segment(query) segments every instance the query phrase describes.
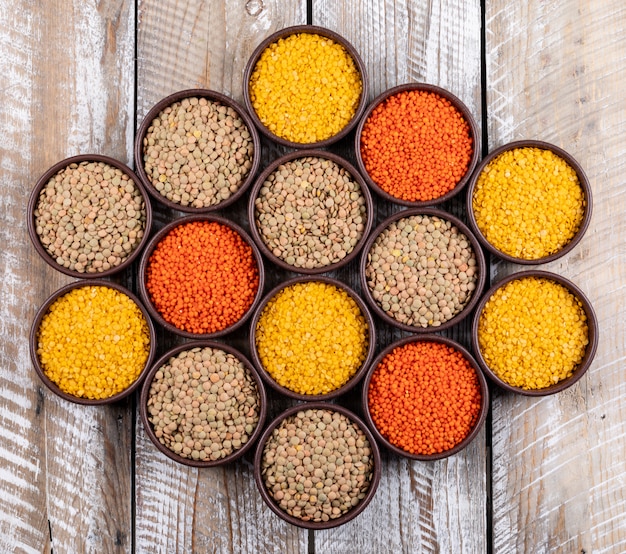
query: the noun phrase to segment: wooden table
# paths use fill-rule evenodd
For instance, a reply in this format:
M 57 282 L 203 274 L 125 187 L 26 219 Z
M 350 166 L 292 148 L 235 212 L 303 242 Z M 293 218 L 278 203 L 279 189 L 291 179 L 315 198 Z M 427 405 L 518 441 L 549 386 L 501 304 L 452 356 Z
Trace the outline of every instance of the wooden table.
M 0 551 L 33 553 L 186 552 L 376 553 L 397 552 L 597 553 L 626 551 L 626 381 L 625 377 L 626 245 L 626 112 L 625 103 L 626 12 L 622 0 L 584 1 L 451 0 L 447 2 L 326 0 L 154 0 L 50 1 L 0 0 L 0 174 L 1 184 L 0 269 Z M 586 169 L 594 194 L 594 218 L 584 239 L 567 257 L 542 267 L 570 278 L 587 294 L 596 309 L 601 332 L 596 359 L 584 379 L 564 393 L 541 399 L 516 396 L 494 389 L 488 424 L 471 446 L 460 454 L 435 463 L 409 462 L 384 452 L 382 481 L 372 504 L 354 521 L 333 530 L 311 533 L 284 523 L 265 506 L 252 480 L 251 456 L 225 469 L 189 469 L 166 459 L 149 441 L 137 416 L 136 397 L 116 406 L 88 408 L 63 401 L 48 391 L 38 379 L 29 359 L 28 332 L 36 310 L 50 294 L 70 279 L 49 268 L 38 256 L 27 237 L 25 207 L 35 180 L 54 162 L 76 153 L 106 153 L 132 166 L 134 132 L 149 108 L 164 96 L 185 88 L 208 87 L 242 101 L 242 72 L 247 59 L 261 39 L 284 27 L 309 22 L 342 33 L 359 51 L 370 75 L 370 99 L 391 86 L 412 81 L 432 83 L 449 89 L 466 103 L 482 127 L 483 153 L 512 140 L 531 138 L 555 143 L 574 155 Z M 521 268 L 491 260 L 492 281 Z M 264 164 L 282 152 L 264 141 Z M 174 215 L 157 209 L 155 229 Z M 381 347 L 398 335 L 387 329 L 379 335 Z M 344 141 L 336 150 L 350 158 L 351 141 Z M 467 324 L 452 334 L 467 344 Z M 160 332 L 160 352 L 174 340 Z M 463 214 L 462 198 L 446 207 Z M 339 276 L 354 283 L 354 266 Z M 382 203 L 377 207 L 379 220 L 391 210 Z M 130 286 L 136 286 L 133 274 L 121 277 Z M 226 215 L 243 214 L 240 206 Z

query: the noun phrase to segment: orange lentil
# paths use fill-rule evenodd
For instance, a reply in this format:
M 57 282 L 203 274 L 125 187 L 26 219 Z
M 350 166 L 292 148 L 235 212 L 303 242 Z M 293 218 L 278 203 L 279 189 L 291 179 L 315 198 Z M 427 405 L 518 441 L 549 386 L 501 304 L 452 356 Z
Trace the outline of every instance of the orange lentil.
M 167 322 L 184 331 L 199 334 L 206 334 L 221 331 L 234 324 L 242 318 L 252 304 L 259 286 L 259 270 L 251 247 L 236 231 L 221 223 L 205 221 L 195 221 L 176 226 L 160 241 L 148 261 L 146 286 L 155 308 Z
M 368 403 L 373 422 L 380 433 L 393 445 L 412 454 L 427 455 L 450 450 L 468 435 L 478 420 L 482 397 L 478 378 L 474 369 L 461 352 L 440 342 L 418 341 L 399 346 L 383 358 L 373 373 L 368 390 Z
M 379 104 L 372 112 L 363 126 L 360 151 L 364 165 L 371 179 L 388 194 L 405 201 L 426 201 L 438 198 L 452 190 L 466 174 L 473 152 L 473 143 L 468 122 L 449 100 L 435 93 L 425 91 L 411 90 L 392 95 Z

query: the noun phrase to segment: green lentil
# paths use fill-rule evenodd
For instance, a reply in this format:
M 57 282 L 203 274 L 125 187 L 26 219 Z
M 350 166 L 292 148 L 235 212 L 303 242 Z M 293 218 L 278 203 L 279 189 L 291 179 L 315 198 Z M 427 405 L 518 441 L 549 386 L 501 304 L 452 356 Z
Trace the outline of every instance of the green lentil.
M 290 285 L 278 292 L 267 304 L 261 314 L 256 327 L 256 348 L 263 367 L 278 384 L 299 394 L 308 395 L 326 394 L 344 385 L 362 365 L 366 357 L 369 343 L 367 323 L 357 303 L 347 292 L 325 282 L 310 281 Z
M 539 259 L 558 252 L 572 239 L 579 229 L 583 219 L 585 207 L 584 193 L 576 173 L 570 165 L 550 150 L 532 147 L 523 147 L 506 151 L 499 155 L 486 166 L 478 177 L 472 199 L 472 206 L 477 225 L 489 243 L 502 252 L 513 257 L 529 260 Z
M 315 143 L 329 138 L 341 131 L 350 121 L 355 114 L 363 89 L 361 77 L 354 60 L 342 45 L 329 38 L 311 33 L 298 33 L 280 39 L 266 48 L 259 58 L 250 77 L 249 88 L 250 99 L 259 118 L 270 131 L 283 139 L 298 143 Z
M 524 277 L 510 282 L 497 290 L 485 305 L 478 322 L 478 336 L 480 351 L 486 363 L 502 380 L 511 385 L 525 389 L 541 389 L 555 384 L 571 376 L 583 358 L 589 341 L 587 319 L 581 303 L 565 286 L 546 278 Z

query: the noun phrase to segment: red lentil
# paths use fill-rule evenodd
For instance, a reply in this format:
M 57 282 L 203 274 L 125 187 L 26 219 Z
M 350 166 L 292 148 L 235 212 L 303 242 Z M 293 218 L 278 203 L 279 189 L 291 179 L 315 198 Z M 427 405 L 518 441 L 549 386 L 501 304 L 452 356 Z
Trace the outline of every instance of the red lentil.
M 424 91 L 412 90 L 398 93 L 387 98 L 374 109 L 364 125 L 361 136 L 361 154 L 365 168 L 373 181 L 388 194 L 406 201 L 426 201 L 438 198 L 452 190 L 466 174 L 473 152 L 473 143 L 468 122 L 449 100 L 435 93 Z
M 221 331 L 234 324 L 242 318 L 253 302 L 259 286 L 259 270 L 251 247 L 236 231 L 221 223 L 209 221 L 195 221 L 176 226 L 158 244 L 149 259 L 147 269 L 147 290 L 156 309 L 167 322 L 184 331 L 199 334 L 207 334 Z
M 475 370 L 461 352 L 441 342 L 411 342 L 396 348 L 382 360 L 376 368 L 369 384 L 368 395 L 369 410 L 378 431 L 393 445 L 412 454 L 425 455 L 440 453 L 451 449 L 467 436 L 477 421 L 481 405 L 480 385 Z

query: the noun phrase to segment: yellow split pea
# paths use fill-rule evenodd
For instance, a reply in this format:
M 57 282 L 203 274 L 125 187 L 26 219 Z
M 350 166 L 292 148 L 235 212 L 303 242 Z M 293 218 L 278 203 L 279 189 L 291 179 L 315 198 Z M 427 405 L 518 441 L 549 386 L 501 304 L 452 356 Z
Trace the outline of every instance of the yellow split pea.
M 311 33 L 299 33 L 282 38 L 268 46 L 260 56 L 250 77 L 249 88 L 250 99 L 259 118 L 270 131 L 279 137 L 292 142 L 306 144 L 325 140 L 340 132 L 350 121 L 356 112 L 363 89 L 362 79 L 354 60 L 344 47 L 329 38 Z
M 298 394 L 311 395 L 326 394 L 344 385 L 362 365 L 366 357 L 369 343 L 368 325 L 358 305 L 353 298 L 344 291 L 328 283 L 313 281 L 290 285 L 275 295 L 268 303 L 262 312 L 256 327 L 256 346 L 262 365 L 278 384 Z
M 483 169 L 477 180 L 472 200 L 472 206 L 477 225 L 489 243 L 505 254 L 519 259 L 534 260 L 554 254 L 566 246 L 578 231 L 582 222 L 586 203 L 581 185 L 574 169 L 564 160 L 549 150 L 532 147 L 510 149 L 499 155 Z
M 138 306 L 126 294 L 106 286 L 85 286 L 71 290 L 53 302 L 42 320 L 39 328 L 37 354 L 44 373 L 63 391 L 74 396 L 89 399 L 101 399 L 110 397 L 128 388 L 138 377 L 148 358 L 150 345 L 150 336 L 146 320 Z
M 589 340 L 586 314 L 580 301 L 564 286 L 550 279 L 529 277 L 513 280 L 497 290 L 485 305 L 478 322 L 478 338 L 480 351 L 489 368 L 504 381 L 510 385 L 524 389 L 542 389 L 555 384 L 571 376 L 584 357 Z

